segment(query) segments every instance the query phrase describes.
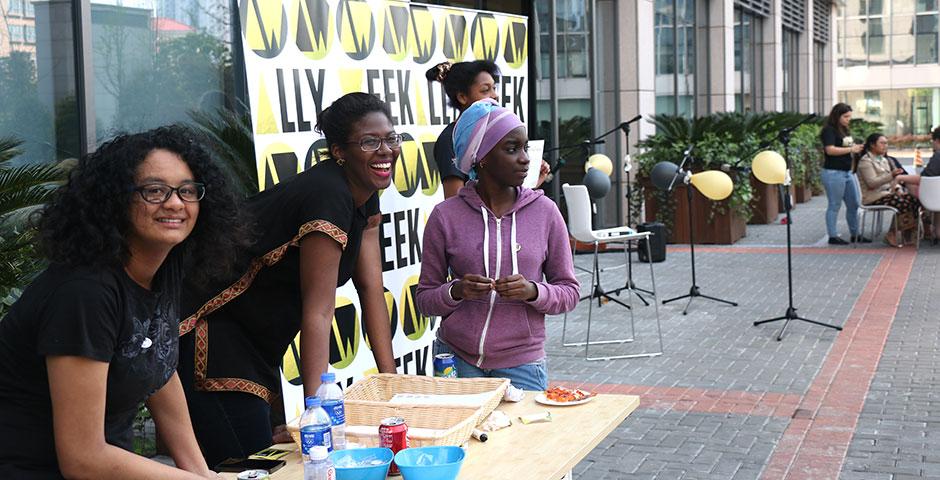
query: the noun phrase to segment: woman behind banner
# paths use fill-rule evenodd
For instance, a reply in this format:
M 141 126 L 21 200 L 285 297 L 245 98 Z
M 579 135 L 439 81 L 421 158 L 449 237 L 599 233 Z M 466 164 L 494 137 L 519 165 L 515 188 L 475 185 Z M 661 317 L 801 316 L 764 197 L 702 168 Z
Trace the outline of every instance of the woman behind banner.
M 458 377 L 508 377 L 515 387 L 530 390 L 545 390 L 547 386 L 544 344 L 545 338 L 544 315 L 568 312 L 576 306 L 580 288 L 575 276 L 566 225 L 556 205 L 541 193 L 521 186 L 528 168 L 526 129 L 518 117 L 488 98 L 475 103 L 462 114 L 455 127 L 454 140 L 459 169 L 473 179 L 458 194 L 435 207 L 425 228 L 421 274 L 416 299 L 418 307 L 424 314 L 443 316 L 434 353 L 455 353 Z
M 182 128 L 169 127 L 138 134 L 115 137 L 81 160 L 41 215 L 39 244 L 52 264 L 33 281 L 0 324 L 0 477 L 21 479 L 54 478 L 214 478 L 196 444 L 177 370 L 180 287 L 183 274 L 200 280 L 223 271 L 244 234 L 238 216 L 238 203 L 222 172 Z M 145 401 L 177 469 L 134 454 L 134 424 L 140 403 Z
M 191 410 L 196 435 L 210 464 L 232 457 L 245 457 L 272 444 L 270 405 L 280 388 L 279 366 L 287 348 L 300 330 L 300 365 L 305 394 L 313 396 L 328 365 L 336 290 L 351 278 L 357 290 L 373 355 L 380 372 L 395 373 L 388 313 L 384 297 L 378 227 L 381 220 L 378 191 L 390 185 L 393 168 L 400 152 L 401 137 L 393 128 L 388 106 L 376 97 L 362 92 L 344 95 L 321 113 L 317 127 L 325 136 L 332 157 L 250 199 L 248 205 L 257 238 L 252 247 L 239 254 L 239 275 L 209 289 L 193 283 L 184 298 L 184 312 L 190 314 L 180 325 L 181 344 L 180 373 Z
M 430 81 L 437 81 L 443 85 L 450 105 L 461 113 L 477 101 L 484 99 L 498 99 L 496 85 L 500 73 L 496 64 L 488 59 L 457 63 L 443 62 L 426 71 L 426 78 Z M 453 139 L 454 127 L 457 121 L 453 121 L 443 130 L 435 143 L 434 154 L 444 190 L 445 199 L 456 195 L 468 179 L 467 175 L 456 166 Z M 543 161 L 537 184 L 542 185 L 549 172 L 549 165 Z

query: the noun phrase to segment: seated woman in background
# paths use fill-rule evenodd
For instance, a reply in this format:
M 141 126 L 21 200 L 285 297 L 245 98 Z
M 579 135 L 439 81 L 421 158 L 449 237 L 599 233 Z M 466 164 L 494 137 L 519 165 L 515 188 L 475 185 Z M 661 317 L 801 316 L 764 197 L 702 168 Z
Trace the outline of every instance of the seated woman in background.
M 194 436 L 181 384 L 177 373 L 180 288 L 183 275 L 205 279 L 207 275 L 223 273 L 243 234 L 237 201 L 223 173 L 181 127 L 166 127 L 143 133 L 116 137 L 81 160 L 41 214 L 39 240 L 50 266 L 31 283 L 0 324 L 0 477 L 22 479 L 55 478 L 185 479 L 217 478 L 208 468 Z M 135 455 L 133 427 L 141 402 L 145 402 L 177 468 Z
M 421 313 L 443 316 L 434 353 L 454 353 L 459 377 L 508 377 L 515 387 L 528 390 L 545 390 L 547 385 L 544 344 L 546 314 L 560 314 L 572 310 L 578 302 L 580 286 L 575 277 L 566 225 L 556 205 L 541 192 L 522 187 L 528 167 L 526 128 L 516 115 L 488 98 L 474 103 L 459 118 L 454 130 L 454 142 L 458 168 L 472 179 L 454 196 L 437 205 L 429 217 L 424 234 L 424 252 L 416 302 Z
M 916 234 L 920 204 L 916 196 L 902 187 L 902 182 L 910 182 L 910 186 L 917 186 L 910 177 L 917 177 L 904 174 L 903 168 L 898 168 L 886 158 L 887 148 L 887 138 L 878 132 L 870 135 L 866 140 L 864 147 L 864 153 L 858 162 L 858 173 L 862 195 L 862 204 L 867 205 L 886 205 L 898 209 L 898 217 L 895 222 L 896 226 L 886 235 L 885 241 L 893 246 L 898 246 L 895 228 L 900 228 L 905 236 L 910 240 Z

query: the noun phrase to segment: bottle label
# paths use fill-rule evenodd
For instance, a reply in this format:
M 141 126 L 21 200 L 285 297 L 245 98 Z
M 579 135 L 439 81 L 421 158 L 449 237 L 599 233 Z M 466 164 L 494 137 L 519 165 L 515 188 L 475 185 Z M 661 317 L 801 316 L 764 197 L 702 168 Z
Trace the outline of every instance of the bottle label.
M 333 451 L 330 427 L 323 428 L 317 425 L 310 425 L 300 429 L 301 439 L 301 447 L 303 455 L 309 455 L 311 448 L 315 446 L 326 446 L 329 451 Z
M 340 425 L 345 423 L 345 415 L 344 402 L 341 400 L 327 400 L 323 402 L 322 407 L 328 414 L 330 416 L 332 425 Z
M 327 479 L 330 480 L 335 480 L 335 468 L 332 464 L 328 466 L 327 473 Z

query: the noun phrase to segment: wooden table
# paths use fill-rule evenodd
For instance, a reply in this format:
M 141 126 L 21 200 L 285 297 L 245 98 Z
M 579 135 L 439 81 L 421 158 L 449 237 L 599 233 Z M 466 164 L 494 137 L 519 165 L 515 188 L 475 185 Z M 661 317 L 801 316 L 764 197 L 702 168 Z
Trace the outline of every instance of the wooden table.
M 534 402 L 535 392 L 527 392 L 526 398 L 520 403 L 502 402 L 498 408 L 508 414 L 513 420 L 513 426 L 496 432 L 489 432 L 489 441 L 482 443 L 471 438 L 458 480 L 471 480 L 501 478 L 516 480 L 560 480 L 631 413 L 639 406 L 639 397 L 630 395 L 600 394 L 588 403 L 576 406 L 558 407 L 543 406 Z M 303 476 L 303 467 L 296 444 L 281 444 L 281 448 L 295 450 L 286 460 L 288 464 L 270 476 L 272 480 L 301 480 Z M 519 415 L 542 412 L 551 411 L 552 422 L 546 423 L 522 424 L 518 419 Z M 225 474 L 225 478 L 235 478 L 236 474 Z

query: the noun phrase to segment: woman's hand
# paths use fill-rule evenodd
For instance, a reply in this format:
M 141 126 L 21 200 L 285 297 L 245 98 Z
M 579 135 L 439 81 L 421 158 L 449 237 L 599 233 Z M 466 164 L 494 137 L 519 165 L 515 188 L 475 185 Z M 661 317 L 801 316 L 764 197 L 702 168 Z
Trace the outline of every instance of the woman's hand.
M 892 176 L 896 177 L 900 175 L 905 174 L 905 170 L 902 168 L 896 168 L 891 172 L 892 174 Z
M 859 144 L 853 144 L 853 145 L 849 147 L 851 153 L 856 154 L 861 153 L 863 149 L 863 145 Z
M 527 280 L 521 275 L 517 274 L 506 277 L 500 279 L 495 282 L 495 288 L 498 294 L 503 297 L 509 299 L 527 301 L 534 300 L 538 295 L 538 290 L 534 283 Z
M 466 299 L 477 299 L 484 298 L 490 291 L 494 289 L 494 281 L 490 278 L 474 274 L 465 274 L 463 278 L 455 283 L 451 291 L 452 295 L 455 300 Z

